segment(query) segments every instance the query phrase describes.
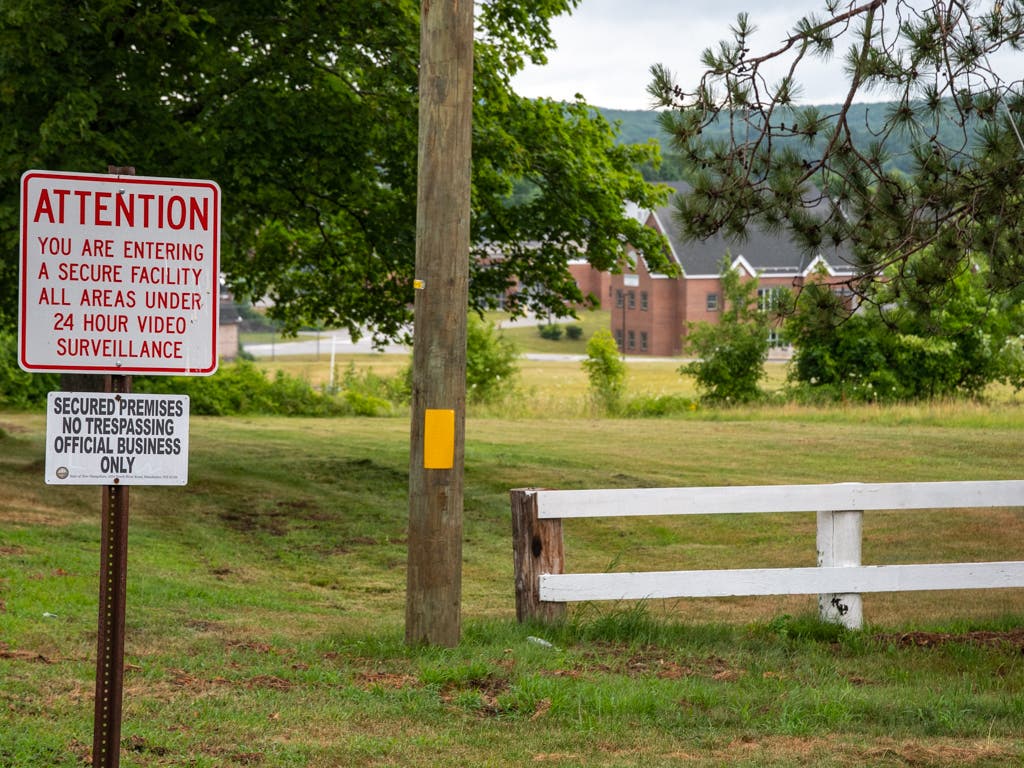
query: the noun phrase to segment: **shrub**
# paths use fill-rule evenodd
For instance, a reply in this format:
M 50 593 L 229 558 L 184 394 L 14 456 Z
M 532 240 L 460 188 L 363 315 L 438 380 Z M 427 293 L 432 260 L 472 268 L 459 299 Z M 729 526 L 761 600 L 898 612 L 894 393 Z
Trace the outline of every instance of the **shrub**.
M 717 403 L 746 403 L 758 400 L 764 396 L 758 384 L 765 375 L 764 364 L 768 356 L 770 316 L 758 309 L 756 292 L 758 284 L 756 279 L 744 281 L 726 256 L 721 263 L 724 306 L 718 323 L 699 322 L 690 324 L 690 331 L 684 342 L 686 350 L 700 358 L 679 368 L 681 373 L 694 375 L 704 400 Z
M 350 412 L 343 400 L 326 396 L 316 391 L 308 381 L 287 375 L 279 370 L 271 379 L 252 363 L 245 360 L 222 366 L 213 376 L 204 377 L 135 377 L 134 391 L 187 395 L 190 399 L 190 412 L 195 415 L 211 415 L 215 416 L 251 414 L 310 416 L 341 415 Z
M 793 396 L 796 400 L 837 399 L 860 401 L 903 401 L 955 396 L 978 397 L 991 382 L 1001 382 L 1019 389 L 1024 385 L 1024 355 L 1020 336 L 1024 323 L 1018 296 L 993 296 L 988 288 L 984 269 L 964 272 L 937 285 L 921 284 L 920 274 L 927 274 L 931 257 L 925 252 L 910 263 L 901 293 L 897 295 L 885 284 L 872 287 L 870 310 L 853 313 L 823 284 L 814 281 L 806 285 L 798 300 L 795 313 L 786 326 L 795 346 L 790 376 Z
M 17 336 L 13 333 L 0 333 L 0 405 L 9 408 L 26 409 L 45 405 L 48 392 L 60 390 L 60 378 L 58 374 L 30 373 L 22 370 L 18 364 Z
M 411 398 L 411 365 L 395 376 L 389 377 L 380 376 L 369 369 L 357 371 L 354 363 L 350 361 L 341 379 L 340 389 L 344 394 L 354 393 L 383 402 L 397 405 L 408 404 Z M 337 385 L 335 390 L 327 394 L 338 394 L 338 389 Z
M 539 333 L 541 337 L 550 340 L 556 341 L 560 340 L 563 332 L 562 327 L 556 324 L 549 323 L 538 326 Z
M 370 417 L 387 416 L 393 413 L 392 403 L 387 400 L 355 390 L 345 390 L 342 397 L 352 415 Z
M 514 390 L 518 368 L 518 351 L 515 345 L 501 334 L 492 323 L 483 321 L 475 315 L 470 315 L 467 326 L 467 364 L 466 379 L 467 399 L 471 402 L 484 403 L 493 402 L 509 394 Z
M 466 358 L 466 401 L 473 403 L 494 403 L 514 393 L 517 381 L 519 351 L 514 343 L 502 335 L 493 323 L 484 320 L 472 313 L 467 321 Z M 386 397 L 394 402 L 408 403 L 411 399 L 413 380 L 413 366 L 411 361 L 398 378 L 388 383 Z M 377 391 L 378 395 L 385 396 L 382 391 Z
M 579 340 L 582 338 L 584 330 L 581 326 L 572 324 L 574 325 L 568 325 L 565 330 L 566 337 L 570 340 Z
M 620 358 L 619 349 L 609 329 L 601 329 L 592 336 L 587 345 L 587 358 L 582 364 L 588 376 L 592 400 L 606 412 L 612 414 L 618 412 L 625 389 L 626 365 Z

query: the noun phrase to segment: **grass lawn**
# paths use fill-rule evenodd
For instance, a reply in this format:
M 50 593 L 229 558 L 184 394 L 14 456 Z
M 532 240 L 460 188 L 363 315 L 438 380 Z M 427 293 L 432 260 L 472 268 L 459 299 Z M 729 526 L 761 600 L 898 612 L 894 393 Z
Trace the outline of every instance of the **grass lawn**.
M 705 411 L 662 420 L 592 419 L 578 403 L 587 386 L 578 363 L 523 363 L 523 416 L 471 412 L 467 425 L 462 642 L 456 649 L 410 648 L 403 643 L 408 457 L 408 417 L 376 419 L 192 418 L 189 484 L 185 488 L 132 487 L 122 766 L 695 766 L 1019 766 L 1024 760 L 1024 601 L 1020 589 L 864 596 L 865 632 L 847 633 L 814 621 L 814 597 L 745 598 L 575 605 L 563 626 L 520 626 L 515 623 L 508 490 L 526 485 L 559 488 L 1019 478 L 1024 414 L 1010 397 L 993 404 Z M 48 768 L 85 765 L 92 737 L 100 493 L 96 487 L 50 487 L 43 484 L 45 424 L 41 414 L 0 414 L 0 767 Z M 614 571 L 814 564 L 813 514 L 566 523 L 568 569 Z M 1023 559 L 1024 509 L 867 514 L 864 521 L 865 563 Z M 635 390 L 688 391 L 671 363 L 630 365 Z M 353 360 L 378 371 L 404 364 L 402 356 Z M 292 363 L 323 376 L 324 360 Z
M 553 319 L 550 323 L 542 320 L 542 324 L 556 325 L 564 331 L 558 340 L 543 338 L 540 333 L 540 325 L 533 326 L 511 323 L 506 315 L 496 312 L 487 314 L 487 319 L 502 329 L 503 335 L 517 345 L 522 352 L 527 353 L 531 352 L 576 355 L 585 355 L 587 342 L 597 330 L 609 328 L 609 310 L 596 310 L 590 311 L 580 310 L 578 318 Z M 581 336 L 577 339 L 569 338 L 565 330 L 571 326 L 579 327 Z

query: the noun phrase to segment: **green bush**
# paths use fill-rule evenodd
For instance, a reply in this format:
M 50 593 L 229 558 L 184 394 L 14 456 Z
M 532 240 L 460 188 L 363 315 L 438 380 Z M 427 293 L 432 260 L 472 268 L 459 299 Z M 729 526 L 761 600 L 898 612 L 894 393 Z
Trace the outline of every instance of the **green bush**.
M 467 325 L 467 363 L 466 380 L 467 398 L 469 402 L 490 403 L 497 401 L 514 391 L 518 372 L 518 351 L 515 345 L 501 334 L 492 323 L 483 321 L 477 315 L 470 315 Z
M 550 340 L 557 341 L 561 339 L 563 332 L 562 326 L 552 323 L 538 325 L 538 330 L 541 337 Z
M 513 342 L 505 337 L 493 323 L 484 320 L 472 313 L 467 320 L 466 361 L 466 396 L 468 402 L 480 404 L 495 403 L 515 393 L 519 370 L 518 365 L 519 350 Z M 411 359 L 409 365 L 397 379 L 388 381 L 387 386 L 373 393 L 395 402 L 408 403 L 411 398 L 413 370 Z
M 352 415 L 374 417 L 391 415 L 394 410 L 392 403 L 387 400 L 355 390 L 345 390 L 342 395 L 343 399 Z
M 931 258 L 926 252 L 910 263 L 899 296 L 886 284 L 872 288 L 871 304 L 853 315 L 826 285 L 816 282 L 806 285 L 797 302 L 796 311 L 787 324 L 787 333 L 796 347 L 790 372 L 792 398 L 799 401 L 845 400 L 858 401 L 901 401 L 961 396 L 978 398 L 991 382 L 1001 382 L 1019 389 L 1024 385 L 1024 355 L 1020 335 L 1024 329 L 1024 316 L 1018 296 L 995 296 L 988 288 L 983 264 L 975 271 L 966 271 L 938 285 L 923 283 Z
M 371 369 L 357 371 L 354 362 L 349 362 L 345 372 L 340 378 L 341 383 L 340 390 L 348 396 L 348 393 L 355 393 L 370 399 L 396 405 L 409 404 L 411 397 L 411 364 L 398 375 L 390 377 L 384 377 L 377 374 Z M 337 394 L 339 390 L 337 386 L 333 392 L 327 390 L 327 394 Z
M 256 414 L 306 416 L 323 416 L 344 415 L 351 412 L 345 401 L 318 393 L 308 381 L 277 371 L 271 379 L 251 362 L 242 360 L 229 365 L 222 365 L 214 375 L 207 377 L 135 377 L 134 391 L 187 395 L 190 399 L 190 412 L 194 415 L 207 415 L 218 416 Z
M 566 337 L 570 340 L 579 340 L 583 337 L 584 329 L 580 326 L 575 324 L 566 326 L 565 331 Z
M 592 400 L 607 413 L 612 414 L 619 412 L 625 388 L 626 367 L 620 356 L 619 350 L 611 331 L 607 329 L 601 329 L 592 336 L 587 345 L 587 358 L 582 364 L 588 376 Z
M 25 409 L 45 406 L 48 392 L 60 390 L 60 378 L 58 374 L 30 373 L 23 370 L 18 366 L 17 334 L 13 333 L 0 333 L 0 404 L 6 408 Z
M 714 403 L 733 404 L 753 402 L 764 398 L 758 382 L 765 376 L 764 365 L 768 355 L 770 316 L 757 307 L 757 279 L 743 281 L 727 256 L 721 261 L 723 308 L 718 324 L 705 322 L 691 323 L 689 333 L 683 341 L 687 352 L 696 355 L 698 359 L 681 367 L 680 373 L 693 375 L 704 400 Z

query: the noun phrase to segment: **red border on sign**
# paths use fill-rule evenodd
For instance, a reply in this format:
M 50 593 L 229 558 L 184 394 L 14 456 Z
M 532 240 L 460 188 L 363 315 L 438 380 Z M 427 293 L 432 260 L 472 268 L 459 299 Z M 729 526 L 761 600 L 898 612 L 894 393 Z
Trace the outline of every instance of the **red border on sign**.
M 219 315 L 220 188 L 215 182 L 206 180 L 50 171 L 28 171 L 22 175 L 21 200 L 21 224 L 19 300 L 19 365 L 26 371 L 39 372 L 184 375 L 210 375 L 217 370 L 219 359 L 217 344 Z M 32 364 L 27 361 L 27 317 L 28 245 L 29 215 L 26 204 L 29 183 L 31 179 L 65 180 L 116 185 L 163 186 L 201 188 L 210 191 L 213 203 L 212 224 L 213 239 L 211 264 L 214 297 L 211 303 L 211 361 L 200 366 L 182 367 L 127 365 L 80 365 Z

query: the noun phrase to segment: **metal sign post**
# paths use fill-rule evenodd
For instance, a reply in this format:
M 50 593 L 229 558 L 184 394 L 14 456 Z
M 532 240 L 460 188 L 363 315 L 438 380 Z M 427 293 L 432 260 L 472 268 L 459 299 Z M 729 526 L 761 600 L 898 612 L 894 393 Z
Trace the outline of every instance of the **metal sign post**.
M 110 166 L 107 175 L 31 170 L 22 175 L 18 348 L 20 365 L 25 371 L 104 376 L 104 395 L 93 399 L 72 393 L 49 393 L 47 422 L 47 483 L 103 484 L 96 679 L 92 767 L 119 767 L 122 714 L 127 568 L 128 484 L 184 484 L 187 467 L 187 397 L 170 404 L 171 396 L 131 396 L 131 374 L 203 376 L 216 372 L 219 286 L 220 188 L 212 181 L 136 177 L 134 168 Z M 160 437 L 141 439 L 130 426 L 148 419 L 161 425 Z M 58 428 L 51 434 L 51 417 Z
M 129 487 L 113 483 L 103 487 L 98 633 L 92 764 L 94 768 L 117 768 L 119 764 L 122 715 L 127 566 L 128 517 L 129 513 Z M 105 392 L 128 394 L 131 388 L 131 376 L 110 375 L 105 377 Z

